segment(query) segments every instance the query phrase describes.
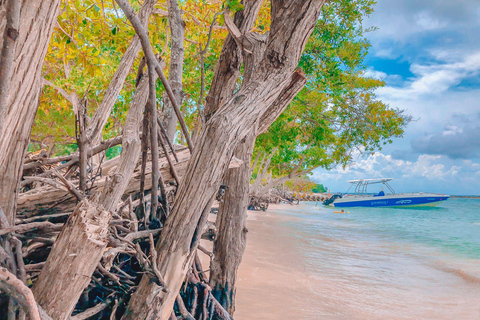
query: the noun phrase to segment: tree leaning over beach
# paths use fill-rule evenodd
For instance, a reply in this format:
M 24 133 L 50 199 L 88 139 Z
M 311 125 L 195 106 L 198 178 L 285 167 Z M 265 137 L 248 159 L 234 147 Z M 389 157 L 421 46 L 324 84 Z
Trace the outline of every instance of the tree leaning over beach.
M 302 90 L 306 90 L 270 133 L 280 132 L 278 150 L 296 149 L 297 154 L 277 161 L 287 164 L 277 175 L 283 175 L 293 162 L 302 174 L 318 165 L 347 162 L 350 149 L 359 145 L 374 148 L 384 139 L 401 134 L 404 118 L 374 98 L 371 91 L 381 83 L 362 78 L 356 69 L 364 50 L 352 47 L 343 57 L 352 65 L 351 70 L 321 64 L 334 61 L 338 52 L 319 51 L 318 39 L 332 37 L 332 43 L 339 43 L 321 11 L 325 1 L 253 0 L 204 3 L 147 0 L 143 2 L 119 0 L 108 4 L 100 1 L 34 1 L 19 8 L 10 0 L 0 6 L 0 30 L 4 36 L 0 74 L 12 74 L 0 85 L 0 110 L 7 115 L 1 127 L 0 160 L 3 165 L 0 173 L 2 246 L 7 254 L 4 261 L 26 283 L 21 239 L 26 243 L 31 239 L 15 234 L 34 230 L 55 235 L 55 241 L 43 238 L 46 261 L 37 263 L 33 291 L 42 318 L 68 319 L 77 306 L 86 312 L 79 302 L 95 290 L 104 290 L 93 273 L 97 272 L 119 284 L 122 294 L 113 292 L 94 308 L 105 310 L 117 295 L 123 297 L 111 307 L 124 319 L 168 319 L 175 316 L 229 319 L 234 311 L 235 275 L 243 253 L 245 241 L 245 210 L 249 200 L 252 157 L 258 134 L 267 132 L 258 148 L 268 151 L 269 128 Z M 217 238 L 210 276 L 211 292 L 198 262 L 197 251 L 212 204 L 222 183 L 230 186 L 220 203 Z M 50 121 L 47 126 L 37 119 L 35 136 L 50 133 L 62 150 L 73 141 L 78 150 L 75 154 L 50 158 L 45 152 L 24 158 L 40 99 L 39 118 Z M 323 127 L 307 116 L 324 119 L 322 113 L 345 127 L 337 136 L 332 130 L 322 136 L 318 129 Z M 69 216 L 64 224 L 18 222 L 40 213 Z M 32 209 L 16 211 L 18 190 L 38 203 Z M 354 14 L 356 7 L 346 0 L 337 2 L 340 8 L 351 10 L 345 16 L 348 23 L 358 21 Z M 109 147 L 122 144 L 120 156 L 106 162 L 101 154 Z M 51 43 L 56 49 L 49 52 L 42 77 L 42 67 L 50 38 L 56 23 L 57 27 Z M 42 203 L 52 189 L 63 193 L 60 199 Z M 360 124 L 354 121 L 357 110 L 373 118 Z M 189 149 L 171 145 L 175 131 Z M 11 299 L 8 310 L 11 316 L 23 317 Z M 299 145 L 312 147 L 318 154 L 303 154 Z M 179 295 L 182 286 L 193 289 L 193 296 Z M 323 154 L 320 150 L 334 145 L 341 151 Z M 298 139 L 300 130 L 308 130 L 308 141 Z M 158 114 L 158 95 L 163 92 L 162 113 Z M 186 19 L 191 19 L 196 26 L 184 31 Z M 337 46 L 339 50 L 356 43 L 352 40 Z M 168 74 L 164 75 L 165 61 L 164 53 L 168 53 Z M 184 32 L 200 36 L 183 41 Z M 73 213 L 55 212 L 59 207 L 72 209 Z M 67 143 L 58 143 L 61 134 L 69 137 Z M 307 44 L 312 31 L 317 42 Z M 289 135 L 289 130 L 296 124 L 296 135 Z M 259 166 L 265 174 L 270 167 L 264 164 Z M 67 108 L 57 108 L 60 98 Z M 346 33 L 343 37 L 352 39 L 358 36 Z M 372 1 L 359 2 L 369 8 Z M 158 31 L 168 25 L 171 32 Z M 129 261 L 135 261 L 130 269 L 125 268 Z M 95 299 L 87 300 L 86 305 L 91 307 Z M 330 12 L 332 20 L 342 18 Z M 108 255 L 111 249 L 117 250 L 113 257 Z M 152 13 L 155 24 L 148 23 Z M 55 146 L 47 150 L 54 155 Z M 47 87 L 40 96 L 42 85 Z M 137 56 L 142 48 L 143 58 Z M 66 124 L 73 117 L 73 124 Z

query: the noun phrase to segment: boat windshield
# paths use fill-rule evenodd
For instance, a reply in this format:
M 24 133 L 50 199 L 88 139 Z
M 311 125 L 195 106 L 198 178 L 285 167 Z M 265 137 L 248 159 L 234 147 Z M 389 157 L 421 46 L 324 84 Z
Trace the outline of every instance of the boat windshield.
M 378 184 L 380 183 L 384 185 L 390 190 L 392 194 L 396 194 L 393 188 L 387 182 L 393 180 L 393 178 L 383 178 L 381 179 L 367 179 L 353 180 L 347 181 L 352 184 L 350 188 L 346 191 L 350 190 L 351 187 L 355 186 L 355 194 L 366 194 L 368 186 L 372 184 Z M 386 194 L 382 191 L 375 196 L 383 196 Z

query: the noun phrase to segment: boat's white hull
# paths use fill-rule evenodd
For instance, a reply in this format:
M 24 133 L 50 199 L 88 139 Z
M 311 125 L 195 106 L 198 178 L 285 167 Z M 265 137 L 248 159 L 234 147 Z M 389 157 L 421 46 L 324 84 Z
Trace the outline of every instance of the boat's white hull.
M 449 196 L 442 194 L 435 194 L 417 193 L 415 194 L 395 194 L 383 196 L 347 196 L 335 200 L 332 205 L 336 207 L 404 207 L 427 206 L 436 206 L 442 201 L 448 200 Z

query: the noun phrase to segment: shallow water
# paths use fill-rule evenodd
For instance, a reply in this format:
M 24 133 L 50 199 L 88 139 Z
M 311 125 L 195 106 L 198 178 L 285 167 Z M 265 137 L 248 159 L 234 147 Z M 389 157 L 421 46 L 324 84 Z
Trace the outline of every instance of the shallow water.
M 380 208 L 348 208 L 349 214 L 335 214 L 333 209 L 310 203 L 270 210 L 265 213 L 254 213 L 256 219 L 248 221 L 249 231 L 246 254 L 239 273 L 235 319 L 476 319 L 480 319 L 480 200 L 468 199 L 450 199 L 437 207 L 416 209 Z

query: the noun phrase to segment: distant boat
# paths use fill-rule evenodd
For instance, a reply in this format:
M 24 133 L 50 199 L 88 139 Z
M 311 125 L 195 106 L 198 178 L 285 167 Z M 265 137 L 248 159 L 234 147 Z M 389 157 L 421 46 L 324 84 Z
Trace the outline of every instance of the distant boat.
M 417 206 L 435 206 L 441 202 L 448 199 L 450 195 L 429 193 L 395 193 L 394 189 L 387 183 L 394 178 L 384 178 L 380 179 L 370 179 L 350 180 L 348 182 L 355 186 L 355 194 L 335 194 L 330 198 L 323 202 L 324 205 L 328 205 L 336 207 L 394 207 Z M 390 190 L 391 194 L 386 194 L 383 190 L 376 194 L 367 194 L 367 187 L 372 184 L 377 184 L 381 183 L 384 185 Z

